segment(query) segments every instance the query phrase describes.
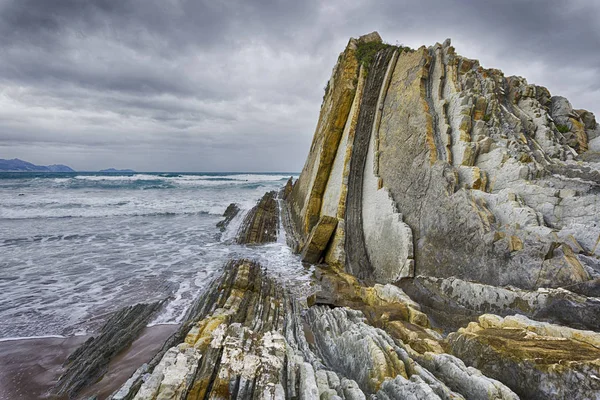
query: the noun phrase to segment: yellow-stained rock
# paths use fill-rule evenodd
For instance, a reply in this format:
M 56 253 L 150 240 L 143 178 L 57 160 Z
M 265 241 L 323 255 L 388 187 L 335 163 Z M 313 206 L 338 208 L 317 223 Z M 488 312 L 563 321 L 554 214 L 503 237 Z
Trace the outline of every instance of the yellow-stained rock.
M 594 398 L 600 391 L 600 381 L 595 378 L 600 372 L 600 333 L 573 329 L 547 323 L 534 321 L 519 315 L 502 318 L 498 316 L 485 314 L 479 317 L 479 323 L 472 322 L 469 326 L 449 335 L 448 341 L 451 352 L 462 359 L 466 363 L 479 369 L 488 376 L 500 380 L 522 397 L 535 399 L 558 398 Z
M 336 217 L 334 217 L 323 215 L 313 228 L 304 248 L 302 252 L 302 260 L 311 263 L 317 263 L 321 259 L 324 252 L 337 225 L 338 221 Z

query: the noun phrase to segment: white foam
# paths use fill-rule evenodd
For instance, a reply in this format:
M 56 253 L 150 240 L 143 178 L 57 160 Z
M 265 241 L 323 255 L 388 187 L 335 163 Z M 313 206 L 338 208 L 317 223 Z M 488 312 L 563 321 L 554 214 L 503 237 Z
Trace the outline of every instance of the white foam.
M 233 244 L 231 240 L 235 235 L 247 212 L 267 190 L 279 190 L 283 185 L 288 175 L 264 175 L 236 174 L 225 177 L 241 183 L 223 188 L 209 186 L 177 184 L 162 190 L 140 190 L 121 185 L 118 189 L 86 185 L 74 187 L 72 182 L 108 177 L 48 178 L 0 181 L 0 243 L 3 267 L 0 283 L 0 301 L 7 306 L 0 309 L 0 337 L 5 336 L 3 341 L 27 338 L 61 338 L 96 331 L 111 313 L 127 305 L 170 297 L 161 313 L 149 325 L 177 324 L 193 301 L 231 258 L 250 258 L 261 262 L 271 274 L 295 289 L 309 284 L 310 270 L 305 270 L 298 257 L 287 248 L 281 227 L 278 242 L 270 245 L 249 247 Z M 227 231 L 220 236 L 215 224 L 230 203 L 238 203 L 242 211 L 231 222 Z M 201 181 L 219 176 L 199 175 L 159 178 L 165 181 Z M 123 177 L 132 181 L 148 178 L 156 179 L 156 175 L 136 174 Z M 151 217 L 167 213 L 170 217 Z M 113 181 L 124 176 L 109 176 Z M 48 335 L 37 337 L 40 331 Z M 55 218 L 68 216 L 81 218 Z
M 18 341 L 23 340 L 41 339 L 58 338 L 65 339 L 66 337 L 67 336 L 57 335 L 40 335 L 42 336 L 37 336 L 17 337 L 12 337 L 0 338 L 0 342 Z

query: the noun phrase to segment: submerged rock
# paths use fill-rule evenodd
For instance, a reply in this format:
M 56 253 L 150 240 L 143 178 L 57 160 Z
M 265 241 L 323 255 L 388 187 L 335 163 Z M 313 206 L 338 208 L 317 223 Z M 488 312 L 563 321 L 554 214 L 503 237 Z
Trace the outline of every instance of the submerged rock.
M 60 377 L 53 390 L 51 391 L 53 395 L 71 398 L 76 398 L 79 392 L 89 385 L 99 380 L 106 372 L 110 361 L 118 354 L 132 343 L 146 326 L 150 319 L 162 304 L 162 301 L 148 304 L 142 304 L 126 307 L 112 315 L 100 330 L 97 336 L 91 337 L 66 360 L 64 364 L 65 370 Z
M 231 203 L 226 209 L 223 215 L 226 218 L 215 225 L 220 229 L 221 232 L 224 232 L 231 221 L 237 216 L 240 211 L 240 210 L 237 204 L 233 203 Z
M 259 244 L 277 241 L 277 233 L 279 225 L 279 208 L 276 197 L 277 193 L 273 191 L 265 194 L 259 201 L 256 206 L 251 209 L 246 216 L 238 233 L 237 242 L 241 244 Z

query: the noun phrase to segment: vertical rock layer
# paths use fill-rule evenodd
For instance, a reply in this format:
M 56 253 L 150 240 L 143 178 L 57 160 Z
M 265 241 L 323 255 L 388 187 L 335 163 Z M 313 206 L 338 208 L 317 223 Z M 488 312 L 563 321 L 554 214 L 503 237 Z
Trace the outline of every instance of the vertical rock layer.
M 445 278 L 452 277 L 498 286 L 511 285 L 532 291 L 540 287 L 566 287 L 584 294 L 595 294 L 600 271 L 598 198 L 600 167 L 593 152 L 599 142 L 599 129 L 592 112 L 574 109 L 565 98 L 551 96 L 546 88 L 529 84 L 521 77 L 505 77 L 500 71 L 482 68 L 477 61 L 458 56 L 449 41 L 413 51 L 381 44 L 377 35 L 351 40 L 340 57 L 330 81 L 307 162 L 287 201 L 303 247 L 316 222 L 325 214 L 339 219 L 323 259 L 367 280 L 385 283 L 416 275 Z M 379 49 L 368 66 L 359 59 L 365 48 Z

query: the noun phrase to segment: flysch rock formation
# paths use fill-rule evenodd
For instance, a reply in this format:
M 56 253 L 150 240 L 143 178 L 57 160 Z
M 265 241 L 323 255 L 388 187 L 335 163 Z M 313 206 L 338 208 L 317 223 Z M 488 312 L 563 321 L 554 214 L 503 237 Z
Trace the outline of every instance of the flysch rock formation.
M 478 62 L 458 56 L 449 42 L 412 51 L 382 44 L 370 65 L 358 62 L 362 49 L 382 42 L 377 34 L 351 40 L 335 66 L 321 110 L 321 114 L 306 164 L 292 191 L 290 206 L 291 218 L 301 237 L 307 238 L 323 216 L 337 217 L 338 225 L 324 258 L 329 264 L 342 266 L 358 277 L 377 282 L 393 282 L 416 275 L 457 278 L 498 286 L 510 285 L 529 290 L 545 287 L 568 287 L 573 291 L 592 292 L 589 282 L 600 278 L 600 231 L 597 193 L 600 185 L 600 164 L 582 156 L 600 149 L 600 128 L 591 112 L 573 109 L 567 99 L 551 96 L 546 88 L 529 84 L 522 78 L 504 76 L 501 71 L 481 67 Z
M 314 293 L 305 298 L 291 292 L 253 260 L 232 260 L 194 303 L 177 333 L 110 398 L 115 399 L 494 399 L 600 399 L 600 334 L 598 188 L 600 181 L 600 130 L 591 112 L 573 109 L 566 99 L 551 96 L 546 89 L 480 66 L 477 61 L 458 56 L 449 42 L 415 50 L 384 44 L 376 32 L 350 41 L 334 68 L 326 90 L 316 131 L 304 169 L 296 182 L 288 181 L 277 200 L 275 192 L 266 194 L 246 216 L 237 237 L 238 243 L 256 246 L 276 240 L 280 219 L 289 245 L 308 264 L 314 264 Z
M 262 271 L 260 265 L 248 260 L 236 260 L 228 264 L 223 275 L 214 282 L 198 302 L 199 320 L 192 325 L 184 339 L 164 352 L 161 359 L 151 370 L 146 366 L 132 377 L 111 399 L 366 399 L 368 395 L 381 399 L 421 398 L 434 399 L 517 399 L 517 395 L 500 382 L 486 377 L 475 369 L 466 367 L 462 361 L 452 355 L 427 352 L 421 355 L 380 329 L 367 324 L 362 312 L 344 307 L 331 308 L 318 305 L 307 308 Z M 402 290 L 389 288 L 380 292 L 380 302 L 401 305 L 397 296 Z M 421 364 L 432 365 L 429 369 Z
M 81 390 L 100 379 L 107 371 L 110 361 L 131 344 L 138 336 L 156 312 L 162 306 L 163 301 L 152 303 L 125 307 L 111 316 L 102 327 L 96 336 L 91 337 L 68 358 L 63 365 L 64 370 L 52 391 L 52 395 L 58 397 L 77 398 Z
M 277 193 L 273 191 L 265 194 L 259 201 L 256 206 L 251 209 L 245 217 L 237 237 L 237 242 L 241 244 L 258 244 L 277 241 L 277 232 L 279 225 L 279 206 L 277 202 Z
M 582 392 L 571 391 L 572 398 L 600 398 L 596 382 L 600 372 L 597 352 L 589 351 L 583 368 L 577 340 L 535 352 L 526 350 L 538 343 L 558 343 L 552 334 L 542 334 L 533 342 L 529 336 L 533 326 L 542 322 L 566 329 L 600 331 L 600 230 L 598 209 L 600 186 L 600 127 L 590 111 L 574 109 L 569 101 L 519 77 L 506 77 L 500 70 L 482 68 L 477 61 L 458 56 L 450 41 L 414 50 L 384 44 L 376 32 L 350 41 L 335 66 L 325 94 L 313 141 L 304 167 L 285 204 L 283 220 L 300 254 L 316 248 L 312 239 L 324 220 L 335 227 L 327 244 L 307 261 L 324 263 L 316 277 L 327 290 L 317 294 L 316 302 L 361 310 L 372 325 L 381 325 L 391 334 L 395 332 L 387 318 L 395 312 L 379 313 L 366 309 L 356 288 L 392 284 L 403 289 L 429 318 L 432 327 L 444 335 L 463 328 L 443 342 L 445 349 L 526 398 L 562 398 L 578 378 Z M 510 328 L 487 329 L 477 337 L 474 322 L 489 312 L 497 318 L 519 315 L 529 321 L 519 334 Z M 425 339 L 426 332 L 404 328 L 395 330 L 396 340 Z M 493 347 L 500 341 L 515 350 L 507 354 Z M 486 356 L 500 353 L 487 368 Z M 332 271 L 341 278 L 331 282 Z M 549 361 L 537 361 L 541 353 Z

